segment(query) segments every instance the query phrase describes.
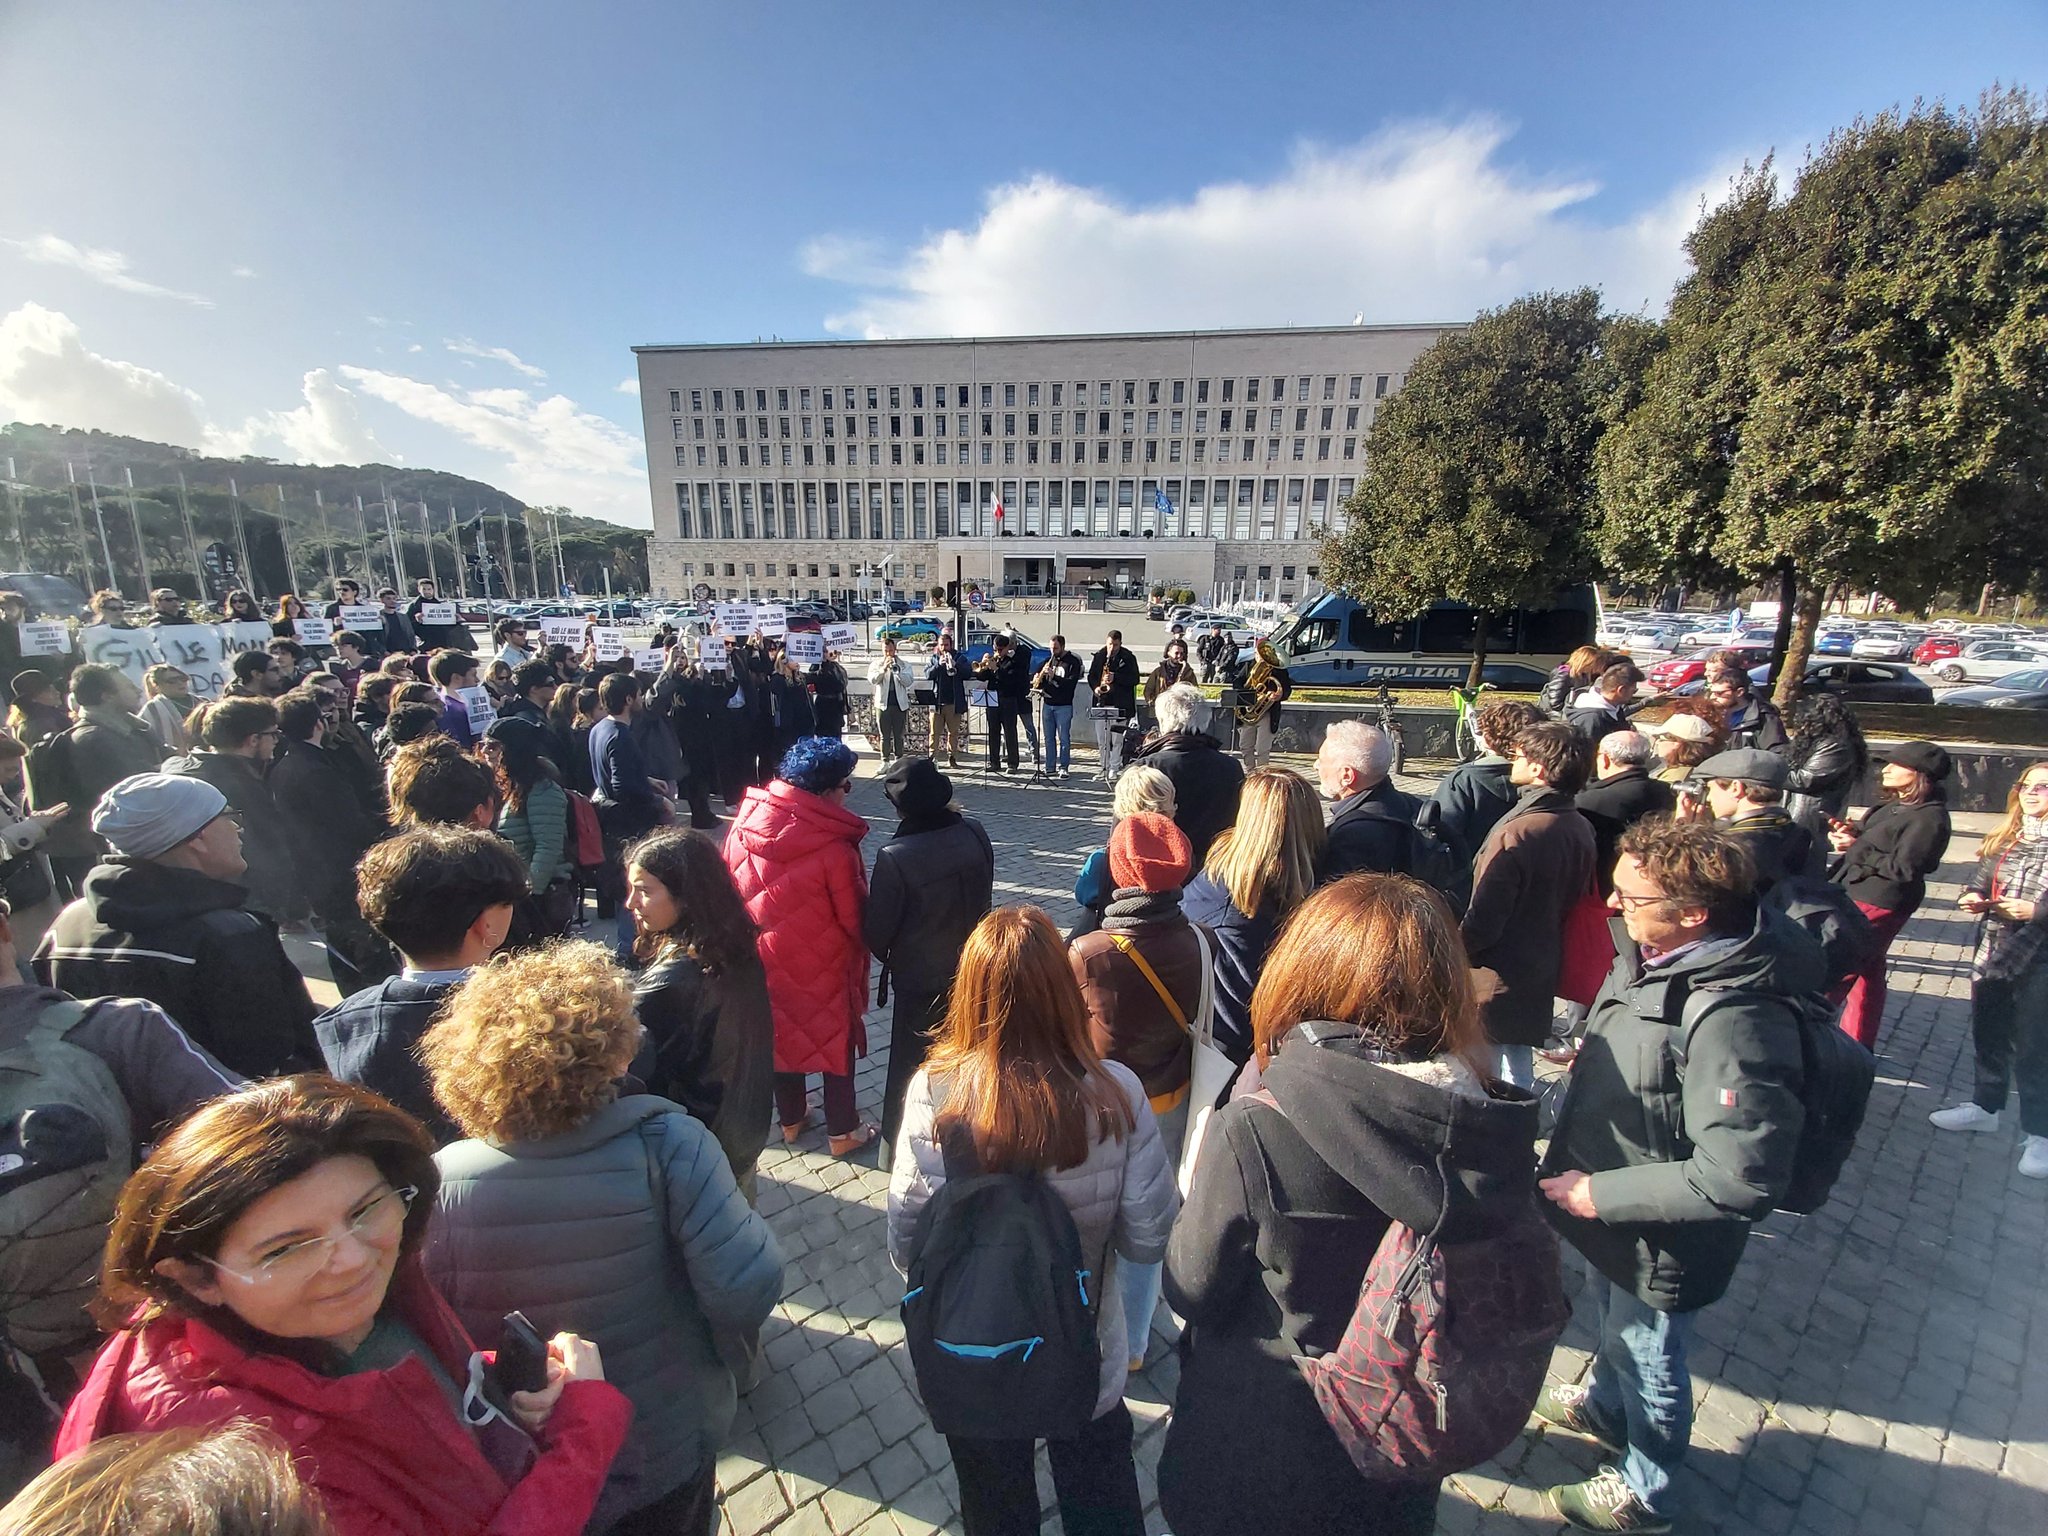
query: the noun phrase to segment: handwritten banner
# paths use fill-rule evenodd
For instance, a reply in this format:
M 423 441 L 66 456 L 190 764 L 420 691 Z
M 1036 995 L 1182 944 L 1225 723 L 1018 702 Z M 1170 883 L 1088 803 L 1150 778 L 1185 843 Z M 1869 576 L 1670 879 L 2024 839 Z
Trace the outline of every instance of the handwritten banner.
M 584 638 L 586 621 L 580 618 L 546 617 L 541 620 L 541 631 L 547 645 L 563 644 L 580 651 Z
M 160 627 L 157 638 L 158 647 L 165 661 L 183 671 L 188 676 L 192 697 L 202 700 L 213 700 L 223 696 L 232 678 L 227 665 L 227 645 L 220 626 L 179 625 Z
M 700 662 L 707 667 L 724 668 L 727 662 L 727 649 L 723 639 L 715 635 L 709 635 L 698 638 L 698 654 Z
M 662 670 L 668 659 L 668 652 L 658 647 L 651 647 L 635 650 L 635 671 L 658 672 Z
M 430 626 L 455 626 L 458 622 L 456 605 L 451 602 L 428 602 L 421 605 L 417 622 Z
M 294 621 L 294 635 L 302 646 L 323 647 L 332 644 L 333 625 L 325 618 L 301 618 Z
M 79 633 L 80 650 L 86 662 L 112 667 L 124 673 L 140 689 L 148 667 L 162 663 L 165 658 L 156 643 L 156 630 L 95 625 L 82 628 Z
M 453 696 L 463 703 L 467 711 L 470 730 L 474 736 L 481 738 L 497 717 L 488 690 L 480 686 L 453 691 Z
M 780 604 L 763 604 L 756 607 L 754 611 L 755 628 L 766 638 L 779 638 L 787 633 L 787 611 L 785 606 Z
M 593 632 L 595 647 L 595 659 L 599 662 L 615 661 L 627 654 L 623 631 L 614 627 L 598 626 Z
M 69 652 L 71 644 L 68 626 L 61 622 L 24 622 L 16 626 L 19 639 L 19 652 L 23 657 L 62 656 Z
M 822 628 L 822 638 L 827 645 L 835 649 L 839 649 L 851 646 L 856 640 L 858 632 L 856 626 L 850 623 L 826 623 Z
M 745 639 L 751 632 L 754 622 L 754 606 L 749 603 L 722 603 L 713 605 L 714 620 L 720 631 L 728 636 Z
M 337 611 L 341 627 L 369 636 L 381 635 L 383 624 L 383 610 L 376 604 L 345 604 L 339 606 Z
M 791 661 L 798 664 L 820 664 L 824 661 L 825 643 L 822 633 L 797 632 L 787 635 L 785 646 L 786 654 Z

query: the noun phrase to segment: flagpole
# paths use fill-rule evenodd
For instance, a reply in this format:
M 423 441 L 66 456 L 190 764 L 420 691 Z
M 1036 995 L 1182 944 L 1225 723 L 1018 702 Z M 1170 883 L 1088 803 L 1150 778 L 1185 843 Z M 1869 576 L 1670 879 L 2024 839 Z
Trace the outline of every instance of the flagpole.
M 179 486 L 179 498 L 182 520 L 194 566 L 195 577 L 198 583 L 198 596 L 202 604 L 209 602 L 209 596 L 202 557 L 197 542 L 189 504 L 189 495 L 182 469 L 178 474 Z
M 102 507 L 97 493 L 96 478 L 93 473 L 88 452 L 86 459 L 88 474 L 88 486 L 103 553 L 109 575 L 109 588 L 117 593 L 121 591 L 106 532 Z
M 393 512 L 393 505 L 384 482 L 380 481 L 380 504 L 386 526 L 387 538 L 392 562 L 393 584 L 404 601 L 406 585 L 405 570 Z
M 429 577 L 434 583 L 437 595 L 439 594 L 438 571 L 433 548 L 433 536 L 427 504 L 422 496 L 420 509 L 427 564 L 429 568 Z
M 505 557 L 505 582 L 508 599 L 516 599 L 516 568 L 509 531 L 509 515 L 501 502 L 499 510 L 501 527 L 501 540 Z
M 331 528 L 324 504 L 324 499 L 321 489 L 316 486 L 315 493 L 316 507 L 318 511 L 330 591 L 334 590 L 336 575 Z
M 144 544 L 138 509 L 135 497 L 132 470 L 124 466 L 124 476 L 133 532 L 136 541 L 138 561 L 142 582 L 142 594 L 146 600 L 153 587 L 153 580 Z
M 373 598 L 376 583 L 366 515 L 360 493 L 355 493 L 354 500 L 358 519 L 359 549 L 363 563 L 364 577 L 372 590 L 364 595 Z
M 74 467 L 68 460 L 66 466 L 74 513 L 77 541 L 86 579 L 85 584 L 89 590 L 94 585 L 90 554 L 90 548 L 77 487 Z
M 234 533 L 241 564 L 241 585 L 255 597 L 257 590 L 257 585 L 247 539 L 245 523 L 240 509 L 238 488 L 234 478 L 230 476 L 230 508 Z
M 277 500 L 277 521 L 280 541 L 286 563 L 288 592 L 295 597 L 299 593 L 295 555 L 291 542 L 288 528 L 284 489 L 281 482 L 275 485 Z
M 15 534 L 19 563 L 22 570 L 28 571 L 29 563 L 26 550 L 24 526 L 25 516 L 22 502 L 21 487 L 16 478 L 15 459 L 10 455 L 7 460 L 7 479 L 9 487 L 10 503 L 14 514 Z

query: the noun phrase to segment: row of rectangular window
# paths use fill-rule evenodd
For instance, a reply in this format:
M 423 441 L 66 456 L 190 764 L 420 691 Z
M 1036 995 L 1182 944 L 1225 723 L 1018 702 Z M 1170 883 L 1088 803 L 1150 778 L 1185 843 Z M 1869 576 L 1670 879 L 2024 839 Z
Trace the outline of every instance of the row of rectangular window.
M 880 410 L 885 396 L 888 410 L 901 410 L 907 392 L 912 411 L 926 408 L 925 385 L 891 386 L 819 386 L 818 392 L 821 408 L 857 410 L 864 391 L 866 410 Z M 1141 381 L 1145 405 L 1185 404 L 1187 379 Z M 1066 403 L 1066 381 L 1024 383 L 1024 405 L 1038 407 L 1042 389 L 1055 409 Z M 774 387 L 775 411 L 789 412 L 793 393 L 800 411 L 812 410 L 813 387 Z M 707 393 L 713 414 L 725 412 L 726 389 L 691 388 L 687 391 L 690 413 L 703 413 Z M 970 406 L 970 385 L 932 385 L 930 395 L 933 409 L 945 409 L 950 387 L 958 408 Z M 1115 380 L 1095 382 L 1095 404 L 1109 407 L 1118 391 Z M 1310 402 L 1314 376 L 1294 376 L 1294 398 L 1298 404 Z M 1244 402 L 1257 403 L 1266 375 L 1244 378 Z M 1139 404 L 1140 381 L 1121 380 L 1121 405 Z M 1287 397 L 1289 375 L 1271 376 L 1270 400 L 1278 403 Z M 1347 400 L 1361 400 L 1366 374 L 1348 375 Z M 1321 400 L 1337 399 L 1339 375 L 1325 375 L 1321 381 Z M 1008 381 L 1000 386 L 1004 408 L 1019 404 L 1019 384 Z M 994 408 L 996 384 L 984 383 L 978 389 L 979 405 L 985 409 Z M 771 389 L 751 388 L 755 412 L 768 412 Z M 1220 379 L 1220 401 L 1230 403 L 1236 398 L 1238 378 Z M 730 391 L 734 412 L 746 412 L 749 388 L 737 387 Z M 1195 404 L 1210 402 L 1211 379 L 1194 380 Z M 1373 398 L 1384 398 L 1394 376 L 1377 373 L 1374 377 Z M 1080 380 L 1071 385 L 1074 404 L 1088 404 L 1090 383 Z M 670 414 L 683 415 L 684 390 L 669 390 Z
M 1171 438 L 1163 444 L 1157 439 L 1144 439 L 1142 455 L 1135 440 L 1119 441 L 1114 462 L 1126 464 L 1233 462 L 1233 444 L 1242 441 L 1235 462 L 1258 462 L 1259 439 L 1215 439 L 1213 458 L 1208 438 L 1195 438 L 1184 461 L 1182 438 Z M 674 465 L 679 468 L 777 468 L 768 445 L 737 444 L 736 459 L 726 443 L 675 446 Z M 888 443 L 888 467 L 946 466 L 951 461 L 963 466 L 970 464 L 971 443 L 961 443 L 954 455 L 946 442 L 913 442 L 908 460 L 902 443 Z M 1074 442 L 1071 458 L 1059 439 L 1043 445 L 1033 439 L 1023 444 L 1024 456 L 1020 461 L 1017 442 L 1002 441 L 1000 464 L 1088 464 L 1087 442 Z M 1313 460 L 1357 459 L 1360 439 L 1350 436 L 1340 439 L 1325 436 L 1314 438 Z M 818 467 L 819 460 L 813 444 L 780 444 L 779 468 Z M 1309 437 L 1294 437 L 1285 456 L 1291 462 L 1307 462 L 1311 457 Z M 1265 440 L 1264 463 L 1282 462 L 1282 439 Z M 997 461 L 994 442 L 979 443 L 978 464 L 992 467 Z M 823 467 L 839 467 L 838 443 L 823 443 Z M 868 467 L 883 467 L 882 444 L 869 443 L 865 462 Z M 1112 463 L 1110 441 L 1097 441 L 1093 463 Z M 845 467 L 861 465 L 859 443 L 846 444 Z
M 1039 412 L 1026 412 L 1024 436 L 1040 437 L 1044 424 L 1051 435 L 1060 435 L 1064 412 L 1043 423 Z M 1184 432 L 1187 412 L 1175 408 L 1166 414 L 1166 430 L 1175 436 Z M 1089 411 L 1073 411 L 1071 436 L 1090 436 Z M 1320 411 L 1316 428 L 1326 433 L 1335 429 L 1337 406 L 1324 406 Z M 1226 407 L 1217 411 L 1217 428 L 1225 434 L 1235 430 L 1235 410 Z M 1310 431 L 1311 407 L 1296 407 L 1292 431 Z M 1121 435 L 1132 436 L 1137 432 L 1137 411 L 1124 410 L 1120 418 Z M 1161 431 L 1161 412 L 1146 410 L 1143 433 L 1154 437 Z M 1283 408 L 1268 409 L 1266 431 L 1285 431 Z M 1207 435 L 1211 411 L 1198 408 L 1193 414 L 1195 435 Z M 706 441 L 706 417 L 689 417 L 689 438 Z M 731 437 L 743 441 L 749 439 L 747 416 L 731 418 Z M 713 417 L 710 438 L 717 441 L 728 440 L 728 418 Z M 1002 437 L 1018 436 L 1018 413 L 1002 413 Z M 1096 435 L 1112 435 L 1110 411 L 1095 412 Z M 1344 431 L 1359 429 L 1361 406 L 1345 407 Z M 910 416 L 910 438 L 926 437 L 926 417 L 920 414 Z M 844 416 L 844 436 L 850 440 L 860 436 L 861 417 Z M 995 412 L 980 415 L 980 436 L 995 437 Z M 933 414 L 931 436 L 947 437 L 947 415 Z M 887 437 L 904 438 L 902 415 L 890 415 Z M 813 436 L 813 417 L 802 416 L 795 435 L 809 441 Z M 792 417 L 778 417 L 776 437 L 792 440 Z M 880 416 L 866 417 L 866 438 L 881 439 Z M 769 417 L 757 417 L 753 437 L 769 440 Z M 1247 407 L 1243 412 L 1243 428 L 1258 431 L 1257 411 Z M 970 415 L 960 413 L 954 436 L 969 437 Z M 822 417 L 822 437 L 834 438 L 836 417 Z M 673 417 L 673 438 L 685 439 L 685 417 Z
M 761 562 L 760 577 L 771 582 L 785 575 L 787 579 L 838 580 L 842 577 L 841 564 L 832 562 L 816 563 L 808 563 L 801 573 L 797 562 Z M 756 576 L 756 562 L 722 562 L 723 575 L 728 578 L 742 576 L 750 580 Z M 701 574 L 708 579 L 719 576 L 721 562 L 703 561 Z M 685 580 L 698 576 L 697 562 L 680 562 L 679 573 Z M 1295 581 L 1297 566 L 1280 565 L 1280 580 Z M 911 578 L 916 582 L 927 580 L 927 565 L 920 563 L 915 565 Z M 1259 565 L 1257 581 L 1273 580 L 1273 565 Z M 1250 579 L 1247 565 L 1237 565 L 1235 579 L 1242 581 Z M 1319 580 L 1319 567 L 1311 565 L 1306 568 L 1308 580 Z M 850 566 L 847 573 L 849 579 L 856 574 Z
M 1326 523 L 1333 480 L 1326 477 L 1285 479 L 1273 477 L 1185 481 L 1175 480 L 980 481 L 969 481 L 859 482 L 675 482 L 677 537 L 685 539 L 791 539 L 975 537 L 998 531 L 992 508 L 998 493 L 1011 516 L 1006 529 L 1030 536 L 1107 536 L 1124 533 L 1217 538 L 1299 538 L 1304 531 L 1304 514 L 1315 526 Z M 1334 480 L 1337 509 L 1353 494 L 1355 477 Z M 1163 488 L 1169 508 L 1160 510 L 1155 494 Z

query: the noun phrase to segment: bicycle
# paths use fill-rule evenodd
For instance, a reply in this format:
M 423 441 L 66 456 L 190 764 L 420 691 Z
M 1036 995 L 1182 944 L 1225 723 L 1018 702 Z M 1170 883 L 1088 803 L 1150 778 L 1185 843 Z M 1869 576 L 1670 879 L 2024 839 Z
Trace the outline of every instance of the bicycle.
M 1405 769 L 1406 757 L 1405 730 L 1394 711 L 1400 700 L 1391 694 L 1383 681 L 1378 685 L 1376 699 L 1378 726 L 1392 746 L 1391 773 L 1399 776 Z
M 1483 752 L 1484 744 L 1479 737 L 1476 725 L 1476 710 L 1481 694 L 1492 690 L 1494 685 L 1482 682 L 1477 688 L 1453 687 L 1449 690 L 1455 714 L 1453 746 L 1460 763 L 1471 761 Z

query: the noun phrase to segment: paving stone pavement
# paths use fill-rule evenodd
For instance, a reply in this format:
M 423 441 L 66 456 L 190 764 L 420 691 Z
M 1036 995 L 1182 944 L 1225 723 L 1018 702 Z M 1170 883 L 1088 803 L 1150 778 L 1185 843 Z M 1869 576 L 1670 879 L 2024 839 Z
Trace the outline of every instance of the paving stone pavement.
M 1960 835 L 1923 908 L 1895 946 L 1877 1084 L 1860 1146 L 1828 1206 L 1812 1217 L 1773 1216 L 1757 1230 L 1729 1295 L 1699 1316 L 1692 1354 L 1696 1416 L 1692 1450 L 1680 1475 L 1680 1530 L 1873 1536 L 2043 1536 L 2048 1520 L 2048 1185 L 2016 1174 L 2017 1131 L 1944 1136 L 1925 1114 L 1968 1095 L 1971 1080 L 1967 960 L 1972 925 L 1952 908 L 1976 842 Z M 790 1150 L 776 1142 L 760 1163 L 760 1206 L 784 1247 L 787 1293 L 765 1330 L 766 1378 L 745 1399 L 718 1471 L 725 1531 L 737 1536 L 888 1536 L 960 1531 L 951 1463 L 915 1397 L 883 1227 L 886 1181 L 870 1151 L 848 1162 L 829 1158 L 816 1130 Z M 958 798 L 987 825 L 997 850 L 997 902 L 1037 902 L 1063 927 L 1073 921 L 1072 876 L 1108 828 L 1108 789 L 1090 780 L 1030 788 L 956 772 Z M 1592 1472 L 1599 1453 L 1571 1436 L 1529 1431 L 1496 1462 L 1451 1481 L 1440 1509 L 1439 1530 L 1460 1535 L 1559 1529 L 1542 1489 Z M 1149 1532 L 1163 1532 L 1154 1475 L 1177 1375 L 1172 1322 L 1162 1305 L 1141 1372 L 1128 1390 Z M 887 1009 L 867 1015 L 870 1052 L 856 1075 L 863 1112 L 878 1120 L 889 1038 Z M 874 825 L 868 855 L 894 823 L 867 755 L 851 806 Z M 1582 1377 L 1592 1333 L 1582 1306 L 1553 1368 L 1559 1380 Z M 1059 1530 L 1043 1453 L 1038 1464 L 1047 1531 Z M 1583 1283 L 1568 1251 L 1567 1285 Z

